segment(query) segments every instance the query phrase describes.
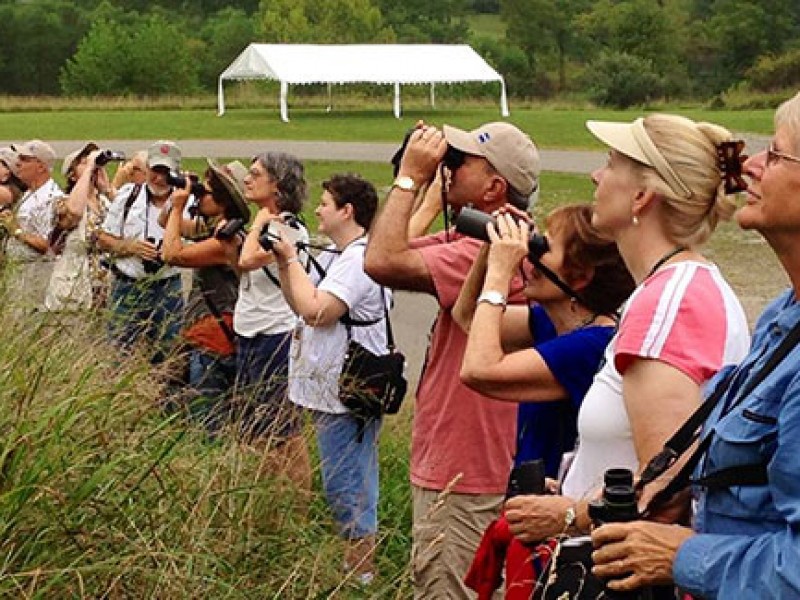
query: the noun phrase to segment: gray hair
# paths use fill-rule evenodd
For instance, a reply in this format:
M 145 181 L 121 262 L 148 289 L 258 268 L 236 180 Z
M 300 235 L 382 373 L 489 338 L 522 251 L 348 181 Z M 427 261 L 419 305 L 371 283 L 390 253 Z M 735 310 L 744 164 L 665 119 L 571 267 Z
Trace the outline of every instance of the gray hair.
M 258 162 L 277 183 L 278 191 L 277 209 L 281 212 L 287 211 L 296 214 L 300 213 L 304 202 L 307 196 L 307 187 L 303 164 L 295 157 L 289 154 L 281 152 L 265 152 L 255 156 L 252 162 Z
M 778 108 L 775 113 L 774 120 L 774 125 L 776 130 L 782 127 L 786 127 L 790 130 L 792 137 L 793 152 L 800 152 L 800 91 L 795 96 L 783 102 Z

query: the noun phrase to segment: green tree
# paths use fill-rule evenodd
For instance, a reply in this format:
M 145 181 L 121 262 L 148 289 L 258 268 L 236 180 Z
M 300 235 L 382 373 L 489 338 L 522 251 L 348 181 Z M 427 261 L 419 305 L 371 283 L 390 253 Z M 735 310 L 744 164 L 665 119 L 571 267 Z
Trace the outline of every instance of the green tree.
M 220 74 L 241 51 L 251 42 L 255 41 L 255 24 L 253 18 L 241 10 L 233 8 L 225 8 L 210 17 L 201 28 L 201 39 L 203 43 L 201 53 L 202 59 L 199 66 L 199 81 L 202 86 L 213 89 L 216 85 L 217 79 Z
M 78 50 L 63 69 L 61 77 L 62 90 L 72 94 L 140 94 L 191 93 L 198 90 L 194 41 L 186 39 L 184 29 L 177 24 L 168 22 L 164 17 L 156 14 L 139 19 L 134 25 L 123 25 L 106 21 L 97 22 L 81 43 Z
M 586 84 L 590 98 L 599 105 L 617 108 L 624 108 L 645 103 L 653 98 L 658 97 L 662 92 L 662 80 L 649 59 L 614 51 L 602 51 L 596 59 L 590 62 L 585 75 Z
M 743 78 L 745 73 L 755 62 L 760 55 L 767 53 L 778 53 L 787 47 L 787 42 L 798 37 L 798 25 L 795 15 L 797 8 L 796 0 L 772 0 L 768 3 L 757 3 L 750 0 L 716 0 L 711 7 L 711 14 L 702 29 L 710 43 L 712 54 L 710 80 L 715 92 L 721 90 Z
M 394 0 L 377 0 L 377 4 L 387 24 L 395 31 L 398 41 L 405 43 L 462 43 L 466 41 L 469 29 L 465 19 L 465 3 L 461 0 L 405 0 L 401 2 Z
M 523 50 L 533 71 L 541 71 L 551 57 L 555 63 L 558 75 L 558 90 L 565 90 L 567 83 L 567 65 L 571 56 L 575 55 L 578 47 L 578 40 L 575 34 L 574 20 L 592 4 L 586 0 L 501 0 L 501 15 L 507 26 L 507 38 Z
M 670 16 L 670 3 L 656 0 L 601 0 L 592 5 L 591 10 L 578 18 L 577 23 L 582 34 L 589 43 L 588 56 L 597 56 L 604 51 L 608 53 L 606 57 L 623 55 L 643 59 L 659 77 L 667 92 L 679 91 L 679 87 L 685 85 L 683 36 L 681 23 Z
M 59 92 L 59 71 L 66 60 L 75 50 L 87 27 L 84 13 L 71 3 L 59 0 L 46 0 L 33 3 L 7 3 L 0 5 L 0 74 L 3 82 L 3 93 L 28 94 L 54 94 Z
M 265 42 L 272 43 L 372 43 L 390 42 L 394 40 L 394 34 L 390 28 L 384 25 L 380 11 L 368 0 L 262 0 L 259 13 L 258 31 Z

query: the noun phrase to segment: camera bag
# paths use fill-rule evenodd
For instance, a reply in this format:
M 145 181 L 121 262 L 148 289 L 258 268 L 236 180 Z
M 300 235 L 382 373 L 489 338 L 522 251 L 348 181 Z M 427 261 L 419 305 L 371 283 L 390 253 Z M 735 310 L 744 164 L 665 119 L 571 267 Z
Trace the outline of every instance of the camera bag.
M 354 416 L 365 422 L 371 419 L 378 418 L 384 414 L 397 414 L 407 391 L 407 383 L 404 376 L 405 356 L 396 349 L 383 286 L 381 286 L 381 299 L 383 306 L 387 340 L 387 354 L 377 355 L 352 339 L 352 327 L 371 325 L 378 321 L 356 321 L 347 316 L 341 320 L 347 329 L 348 341 L 342 371 L 339 377 L 339 399 Z

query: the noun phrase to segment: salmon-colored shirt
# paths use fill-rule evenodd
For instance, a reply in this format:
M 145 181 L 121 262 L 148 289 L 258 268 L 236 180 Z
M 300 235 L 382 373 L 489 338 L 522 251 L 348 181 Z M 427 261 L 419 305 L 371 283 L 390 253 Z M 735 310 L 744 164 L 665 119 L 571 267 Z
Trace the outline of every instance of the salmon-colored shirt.
M 514 452 L 517 408 L 515 404 L 493 400 L 461 384 L 459 375 L 467 337 L 452 318 L 451 313 L 463 283 L 480 248 L 481 242 L 451 234 L 453 241 L 445 243 L 444 233 L 417 239 L 413 244 L 421 253 L 434 283 L 440 311 L 435 323 L 424 369 L 417 392 L 411 447 L 411 480 L 414 485 L 433 490 L 442 490 L 456 477 L 460 476 L 452 490 L 461 493 L 484 494 L 501 494 L 505 492 Z M 511 289 L 520 290 L 520 281 L 516 278 Z M 513 300 L 520 302 L 522 297 L 517 293 Z

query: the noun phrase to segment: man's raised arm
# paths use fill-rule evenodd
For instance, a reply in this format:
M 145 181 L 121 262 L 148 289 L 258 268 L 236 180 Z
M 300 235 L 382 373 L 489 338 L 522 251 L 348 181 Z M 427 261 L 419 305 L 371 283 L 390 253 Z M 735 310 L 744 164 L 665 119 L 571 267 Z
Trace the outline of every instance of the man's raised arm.
M 400 164 L 398 175 L 388 195 L 385 205 L 372 226 L 365 257 L 365 270 L 376 282 L 391 288 L 435 294 L 435 287 L 427 266 L 419 252 L 409 246 L 408 227 L 413 208 L 415 195 L 421 186 L 432 180 L 447 147 L 443 134 L 435 127 L 421 126 L 411 136 Z

